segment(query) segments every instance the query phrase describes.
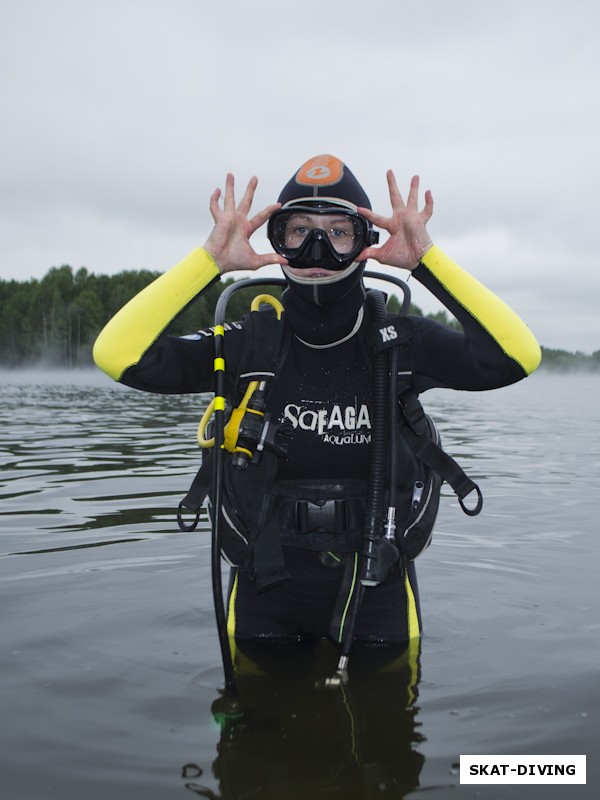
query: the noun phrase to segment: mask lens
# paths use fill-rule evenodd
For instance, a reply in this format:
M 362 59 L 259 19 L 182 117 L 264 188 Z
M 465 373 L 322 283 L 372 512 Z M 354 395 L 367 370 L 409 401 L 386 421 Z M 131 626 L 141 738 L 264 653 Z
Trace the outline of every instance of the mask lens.
M 268 236 L 275 250 L 288 258 L 295 257 L 314 240 L 325 240 L 327 249 L 335 261 L 350 263 L 355 256 L 373 240 L 367 221 L 354 211 L 330 206 L 320 208 L 316 206 L 298 205 L 276 211 L 269 220 L 268 229 Z
M 346 255 L 354 250 L 361 237 L 360 223 L 358 219 L 342 215 L 310 215 L 302 213 L 294 212 L 287 217 L 283 234 L 283 243 L 285 247 L 293 250 L 301 247 L 308 236 L 315 230 L 324 232 L 335 252 L 341 255 Z

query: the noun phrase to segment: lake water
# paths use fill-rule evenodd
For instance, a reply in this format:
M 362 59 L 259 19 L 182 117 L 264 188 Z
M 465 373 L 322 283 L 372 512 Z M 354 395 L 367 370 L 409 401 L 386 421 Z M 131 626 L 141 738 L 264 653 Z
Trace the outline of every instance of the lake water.
M 221 696 L 223 677 L 211 599 L 209 532 L 180 533 L 173 514 L 195 471 L 199 457 L 194 441 L 202 398 L 149 396 L 112 383 L 100 373 L 5 373 L 0 376 L 0 695 L 0 789 L 6 800 L 61 799 L 168 800 L 193 796 L 231 798 L 445 798 L 595 798 L 600 781 L 600 702 L 598 479 L 600 471 L 600 376 L 539 374 L 513 387 L 478 395 L 435 391 L 422 398 L 440 427 L 446 446 L 483 488 L 486 503 L 480 517 L 468 519 L 445 490 L 433 544 L 417 562 L 425 630 L 420 652 L 385 660 L 381 653 L 359 652 L 351 656 L 349 684 L 336 690 L 315 689 L 315 680 L 332 674 L 338 657 L 333 647 L 278 649 L 241 664 L 241 709 L 228 709 Z M 459 754 L 587 754 L 588 785 L 568 787 L 459 785 Z

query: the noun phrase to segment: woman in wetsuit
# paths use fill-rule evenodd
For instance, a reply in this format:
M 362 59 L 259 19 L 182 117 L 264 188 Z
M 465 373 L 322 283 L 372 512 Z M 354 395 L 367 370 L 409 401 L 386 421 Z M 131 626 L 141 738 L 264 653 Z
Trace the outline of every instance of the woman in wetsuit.
M 365 291 L 362 277 L 367 259 L 411 272 L 462 323 L 462 333 L 423 318 L 414 317 L 411 350 L 413 386 L 417 394 L 435 386 L 464 390 L 486 390 L 514 383 L 532 372 L 540 362 L 540 348 L 528 328 L 511 309 L 432 244 L 426 226 L 434 208 L 431 193 L 426 191 L 424 208 L 418 209 L 419 180 L 413 177 L 405 204 L 391 170 L 387 175 L 392 211 L 388 218 L 372 212 L 367 195 L 350 170 L 339 159 L 325 155 L 308 160 L 285 186 L 277 202 L 249 219 L 257 179 L 251 180 L 239 205 L 235 205 L 233 176 L 228 175 L 222 204 L 219 189 L 211 196 L 210 207 L 216 225 L 206 242 L 129 302 L 108 324 L 95 343 L 95 362 L 114 379 L 141 390 L 170 393 L 205 392 L 213 389 L 214 343 L 212 330 L 177 339 L 166 332 L 171 321 L 221 275 L 238 270 L 254 270 L 269 264 L 281 264 L 288 283 L 282 298 L 286 323 L 293 332 L 289 352 L 269 398 L 269 413 L 294 429 L 287 458 L 279 462 L 277 480 L 292 482 L 320 481 L 342 485 L 365 479 L 369 469 L 371 420 L 371 365 L 364 343 Z M 340 599 L 341 562 L 316 549 L 283 547 L 291 580 L 259 594 L 249 573 L 234 571 L 229 600 L 229 629 L 238 639 L 326 638 L 330 633 L 332 614 Z M 355 640 L 378 643 L 403 642 L 420 634 L 420 615 L 415 570 L 412 561 L 405 571 L 395 570 L 382 584 L 366 592 L 355 631 Z M 241 323 L 226 333 L 227 366 L 235 376 L 246 331 Z M 269 236 L 276 254 L 257 254 L 248 240 L 269 219 Z M 389 234 L 378 247 L 373 225 Z

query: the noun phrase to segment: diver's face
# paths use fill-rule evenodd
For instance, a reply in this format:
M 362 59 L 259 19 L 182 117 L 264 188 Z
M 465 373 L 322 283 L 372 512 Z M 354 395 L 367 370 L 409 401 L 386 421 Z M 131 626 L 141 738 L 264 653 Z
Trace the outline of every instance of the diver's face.
M 284 237 L 284 245 L 289 248 L 299 248 L 310 234 L 316 230 L 324 232 L 335 251 L 341 255 L 351 252 L 355 245 L 356 239 L 356 230 L 352 220 L 342 214 L 311 214 L 303 212 L 291 214 L 286 223 Z M 327 263 L 307 268 L 287 267 L 290 273 L 299 277 L 310 278 L 325 277 L 340 270 L 336 264 L 332 264 L 332 269 L 327 269 Z

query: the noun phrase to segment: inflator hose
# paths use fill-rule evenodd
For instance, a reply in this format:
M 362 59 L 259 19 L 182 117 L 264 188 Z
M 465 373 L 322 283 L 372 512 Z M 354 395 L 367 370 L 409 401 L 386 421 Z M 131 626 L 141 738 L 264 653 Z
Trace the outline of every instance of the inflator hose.
M 237 282 L 225 288 L 217 301 L 215 312 L 214 342 L 215 346 L 215 437 L 214 450 L 215 456 L 213 476 L 213 510 L 211 551 L 211 571 L 214 606 L 225 679 L 225 692 L 230 697 L 236 697 L 235 671 L 227 627 L 227 616 L 223 597 L 221 567 L 222 502 L 224 487 L 224 455 L 223 446 L 225 438 L 225 373 L 224 326 L 227 304 L 232 294 L 240 289 L 260 285 L 272 285 L 285 286 L 285 280 L 280 278 L 255 278 Z
M 384 517 L 385 485 L 387 460 L 387 450 L 386 399 L 388 395 L 388 356 L 386 351 L 378 351 L 373 355 L 372 366 L 372 432 L 370 462 L 365 518 L 365 535 L 376 537 L 381 534 Z M 385 323 L 386 308 L 385 297 L 380 291 L 367 292 L 367 307 L 370 313 L 371 323 L 381 328 Z
M 353 640 L 356 623 L 364 595 L 365 586 L 376 568 L 377 553 L 375 541 L 383 535 L 385 491 L 387 460 L 387 441 L 386 406 L 388 394 L 388 356 L 386 351 L 378 351 L 372 358 L 372 401 L 371 450 L 364 527 L 364 543 L 360 582 L 357 589 L 350 616 L 344 635 L 340 663 L 340 667 L 347 663 Z M 367 308 L 370 314 L 371 323 L 380 327 L 384 325 L 386 311 L 385 296 L 380 292 L 367 292 Z

